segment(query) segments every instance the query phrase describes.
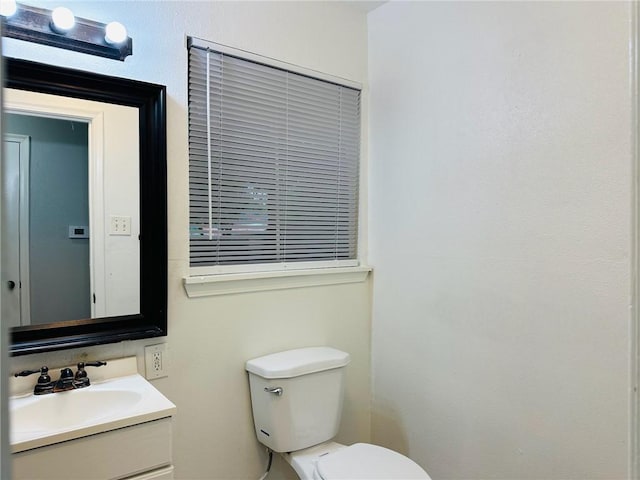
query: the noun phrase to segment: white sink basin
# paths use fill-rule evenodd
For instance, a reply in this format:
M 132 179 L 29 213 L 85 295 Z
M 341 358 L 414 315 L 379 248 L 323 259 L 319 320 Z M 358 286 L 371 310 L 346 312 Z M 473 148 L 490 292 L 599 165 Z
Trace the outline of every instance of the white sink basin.
M 11 410 L 11 419 L 16 432 L 35 432 L 55 430 L 80 426 L 94 420 L 99 420 L 129 409 L 140 401 L 142 397 L 139 393 L 125 390 L 97 390 L 90 387 L 84 389 L 42 396 L 32 396 L 26 401 L 16 401 Z
M 9 404 L 11 445 L 14 453 L 25 450 L 128 426 L 170 416 L 175 413 L 176 407 L 138 373 L 109 379 L 81 389 L 36 396 L 31 394 L 10 398 Z

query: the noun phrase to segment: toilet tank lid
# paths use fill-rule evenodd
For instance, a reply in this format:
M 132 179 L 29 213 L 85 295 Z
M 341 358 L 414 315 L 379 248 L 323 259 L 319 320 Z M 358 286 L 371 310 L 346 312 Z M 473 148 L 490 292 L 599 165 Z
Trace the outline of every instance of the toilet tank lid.
M 267 379 L 289 378 L 312 373 L 346 366 L 350 362 L 350 357 L 348 353 L 329 347 L 308 347 L 280 352 L 264 356 L 247 361 L 245 367 L 247 371 L 254 374 Z

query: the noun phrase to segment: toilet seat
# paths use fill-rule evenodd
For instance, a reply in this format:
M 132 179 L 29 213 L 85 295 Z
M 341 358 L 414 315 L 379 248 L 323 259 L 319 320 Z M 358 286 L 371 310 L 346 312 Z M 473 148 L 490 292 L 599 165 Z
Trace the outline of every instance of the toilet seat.
M 313 476 L 316 480 L 338 480 L 343 479 L 356 480 L 391 479 L 398 480 L 413 479 L 430 480 L 428 474 L 416 463 L 403 455 L 389 449 L 371 444 L 357 443 L 321 457 L 317 462 Z

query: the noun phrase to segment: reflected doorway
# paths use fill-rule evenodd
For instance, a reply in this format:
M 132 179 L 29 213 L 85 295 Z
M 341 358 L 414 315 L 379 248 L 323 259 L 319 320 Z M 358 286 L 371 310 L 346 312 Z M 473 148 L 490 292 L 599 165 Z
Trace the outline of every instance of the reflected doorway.
M 7 114 L 6 122 L 5 150 L 9 159 L 4 165 L 5 199 L 9 204 L 5 212 L 7 222 L 10 226 L 5 237 L 9 250 L 6 254 L 7 265 L 3 264 L 9 284 L 3 290 L 3 316 L 12 326 L 49 323 L 63 318 L 80 319 L 91 317 L 91 286 L 89 224 L 88 124 L 75 120 L 51 118 L 19 114 Z

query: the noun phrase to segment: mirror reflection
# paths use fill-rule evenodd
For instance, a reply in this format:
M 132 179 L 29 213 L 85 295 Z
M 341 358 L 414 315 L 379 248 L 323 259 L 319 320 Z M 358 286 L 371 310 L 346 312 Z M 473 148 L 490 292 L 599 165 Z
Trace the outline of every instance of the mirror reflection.
M 62 321 L 136 314 L 140 312 L 139 178 L 138 110 L 132 107 L 5 89 L 7 110 L 4 141 L 8 159 L 3 164 L 3 241 L 2 316 L 12 326 L 38 325 Z
M 2 303 L 5 318 L 14 326 L 48 323 L 62 319 L 91 318 L 91 300 L 89 229 L 88 171 L 88 125 L 84 122 L 17 114 L 5 115 L 5 146 L 4 199 L 7 216 L 3 228 L 7 230 L 7 239 L 2 248 L 7 249 L 10 265 L 6 275 L 10 283 L 6 299 Z
M 89 271 L 91 312 L 92 318 L 67 319 L 41 324 L 22 325 L 11 328 L 10 353 L 15 356 L 167 335 L 167 293 L 166 86 L 11 58 L 4 58 L 6 77 L 4 106 L 9 113 L 84 123 L 87 127 L 88 147 Z M 3 247 L 0 286 L 3 298 L 9 287 L 5 269 L 6 252 Z M 50 268 L 59 279 L 70 266 Z M 7 216 L 4 200 L 0 199 L 3 223 Z M 89 103 L 75 103 L 76 99 Z

